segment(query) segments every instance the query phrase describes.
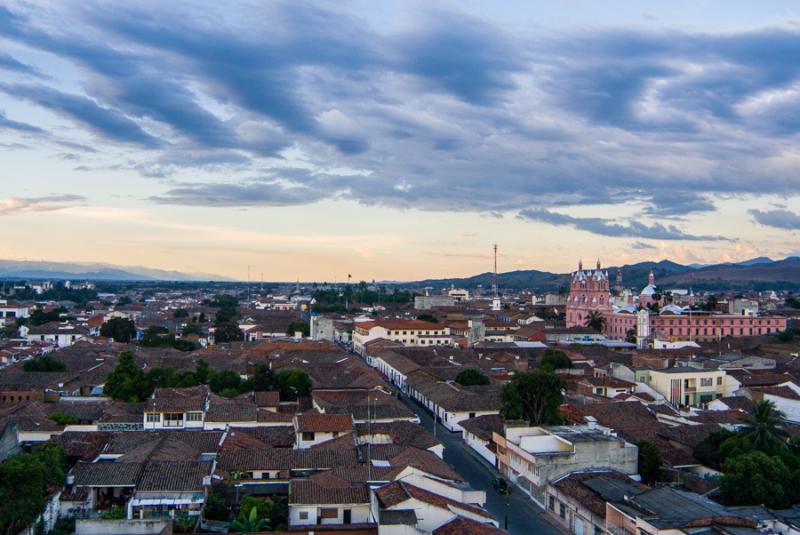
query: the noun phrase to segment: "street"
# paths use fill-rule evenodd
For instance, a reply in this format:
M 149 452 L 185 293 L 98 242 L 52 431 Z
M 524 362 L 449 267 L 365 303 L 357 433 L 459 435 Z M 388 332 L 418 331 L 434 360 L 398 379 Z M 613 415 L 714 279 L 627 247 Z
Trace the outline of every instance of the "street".
M 506 509 L 506 497 L 497 493 L 492 487 L 492 480 L 500 475 L 485 461 L 477 457 L 461 438 L 460 434 L 453 434 L 438 423 L 436 436 L 444 446 L 444 460 L 448 463 L 475 489 L 485 491 L 487 499 L 485 506 L 497 519 L 501 528 L 504 527 L 504 517 Z M 509 503 L 508 512 L 508 532 L 513 535 L 556 534 L 561 533 L 544 518 L 544 512 L 520 490 L 512 485 L 513 490 L 508 499 Z M 420 417 L 422 427 L 433 433 L 433 417 L 422 406 L 402 396 L 402 401 Z

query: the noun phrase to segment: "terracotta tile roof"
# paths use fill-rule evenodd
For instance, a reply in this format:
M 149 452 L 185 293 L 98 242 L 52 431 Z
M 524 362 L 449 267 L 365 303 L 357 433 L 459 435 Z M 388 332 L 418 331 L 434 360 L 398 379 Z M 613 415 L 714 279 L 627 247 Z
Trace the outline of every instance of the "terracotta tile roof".
M 368 487 L 364 484 L 354 484 L 327 471 L 307 479 L 294 479 L 290 481 L 289 498 L 289 504 L 321 505 L 338 504 L 367 504 L 370 500 L 370 493 Z
M 388 330 L 441 330 L 445 329 L 445 325 L 419 320 L 385 319 L 380 320 L 356 323 L 355 326 L 364 329 L 369 330 L 375 327 L 382 327 Z
M 729 396 L 727 397 L 723 397 L 716 400 L 725 404 L 730 409 L 735 409 L 745 411 L 749 410 L 752 406 L 752 400 L 744 396 Z
M 465 430 L 483 440 L 492 441 L 492 433 L 496 432 L 502 435 L 503 431 L 503 418 L 498 414 L 496 415 L 487 415 L 479 416 L 462 421 L 458 424 Z
M 463 510 L 488 519 L 493 519 L 492 515 L 487 511 L 479 506 L 462 503 L 404 482 L 400 481 L 395 481 L 376 490 L 376 494 L 381 504 L 385 508 L 389 508 L 394 507 L 408 500 L 415 499 L 441 509 L 450 510 L 451 507 Z
M 91 463 L 87 462 L 79 462 L 73 467 L 72 472 L 75 486 L 135 486 L 138 481 L 144 464 L 138 462 L 133 463 L 103 462 Z
M 753 387 L 752 389 L 763 394 L 767 394 L 783 398 L 794 400 L 800 400 L 800 395 L 791 388 L 787 386 L 783 386 L 777 387 Z
M 307 413 L 296 416 L 296 428 L 298 432 L 343 432 L 354 430 L 352 416 L 349 414 L 331 414 Z
M 224 450 L 220 453 L 218 464 L 221 470 L 278 470 L 329 469 L 335 466 L 355 466 L 359 463 L 355 450 L 330 450 L 267 448 L 256 450 L 242 449 Z
M 201 491 L 203 487 L 203 479 L 211 474 L 213 463 L 196 461 L 151 461 L 146 464 L 137 486 L 137 490 L 146 491 Z
M 437 439 L 428 431 L 420 425 L 404 421 L 398 421 L 389 423 L 369 423 L 356 424 L 357 433 L 359 437 L 365 436 L 370 432 L 374 435 L 388 435 L 392 444 L 404 446 L 414 446 L 423 449 L 428 449 L 442 443 Z
M 431 532 L 434 535 L 500 535 L 507 534 L 508 532 L 495 526 L 490 523 L 481 523 L 465 517 L 457 516 L 455 518 Z
M 615 471 L 588 471 L 586 472 L 576 472 L 563 477 L 552 484 L 559 492 L 572 498 L 595 515 L 601 518 L 605 518 L 606 502 L 609 498 L 596 491 L 591 487 L 602 488 L 597 485 L 586 484 L 592 481 L 603 483 L 607 487 L 617 484 L 623 489 L 629 487 L 637 491 L 643 491 L 649 488 L 637 482 L 625 475 Z
M 326 414 L 337 413 L 352 414 L 354 419 L 365 420 L 369 417 L 373 419 L 411 419 L 415 414 L 396 398 L 380 390 L 367 391 L 363 390 L 333 391 L 317 391 L 312 392 L 312 399 Z
M 209 394 L 208 386 L 202 385 L 194 387 L 188 388 L 164 388 L 156 389 L 152 397 L 146 400 L 145 411 L 150 412 L 185 411 L 204 411 L 206 400 Z

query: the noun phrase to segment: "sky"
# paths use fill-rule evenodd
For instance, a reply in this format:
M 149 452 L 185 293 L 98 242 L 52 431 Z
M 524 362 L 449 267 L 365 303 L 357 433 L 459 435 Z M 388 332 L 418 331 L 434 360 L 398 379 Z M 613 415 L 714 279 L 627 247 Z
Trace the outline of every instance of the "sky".
M 710 263 L 800 254 L 800 6 L 794 1 L 464 1 L 237 2 L 234 8 L 219 2 L 0 2 L 0 258 L 111 263 L 266 280 L 408 280 L 472 275 L 492 269 L 492 243 L 499 245 L 499 270 L 534 269 L 562 272 L 574 269 L 579 258 L 608 265 L 666 258 L 683 263 Z

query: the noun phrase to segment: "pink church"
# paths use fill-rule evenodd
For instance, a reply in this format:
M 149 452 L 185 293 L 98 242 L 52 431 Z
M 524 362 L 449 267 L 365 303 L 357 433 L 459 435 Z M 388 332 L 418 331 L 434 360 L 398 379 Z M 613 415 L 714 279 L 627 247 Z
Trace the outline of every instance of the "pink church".
M 659 313 L 649 312 L 650 333 L 660 340 L 680 340 L 713 341 L 727 336 L 734 337 L 775 334 L 786 329 L 787 321 L 786 317 L 718 314 L 669 304 L 661 307 Z M 654 277 L 651 272 L 648 282 L 639 297 L 639 307 L 634 306 L 618 307 L 613 306 L 609 285 L 608 273 L 601 270 L 599 259 L 595 270 L 584 270 L 581 262 L 577 270 L 571 275 L 570 290 L 566 310 L 566 327 L 584 327 L 591 311 L 599 311 L 606 318 L 605 335 L 612 339 L 625 340 L 630 332 L 635 333 L 637 326 L 637 312 L 648 304 L 655 302 L 656 289 Z

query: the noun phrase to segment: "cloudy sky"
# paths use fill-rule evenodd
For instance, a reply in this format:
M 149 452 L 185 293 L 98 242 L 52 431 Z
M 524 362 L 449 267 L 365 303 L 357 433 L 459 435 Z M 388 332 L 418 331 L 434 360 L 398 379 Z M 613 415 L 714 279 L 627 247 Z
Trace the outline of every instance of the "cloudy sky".
M 475 274 L 491 268 L 491 243 L 500 244 L 500 270 L 533 268 L 567 272 L 580 257 L 612 263 L 667 258 L 682 262 L 714 262 L 800 253 L 800 8 L 795 1 L 558 1 L 480 2 L 348 1 L 305 3 L 296 0 L 219 6 L 220 2 L 0 2 L 0 222 L 4 231 L 0 258 L 106 262 L 247 277 L 281 280 L 402 279 Z

